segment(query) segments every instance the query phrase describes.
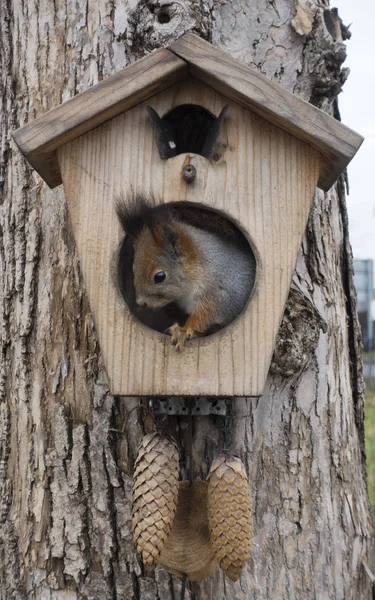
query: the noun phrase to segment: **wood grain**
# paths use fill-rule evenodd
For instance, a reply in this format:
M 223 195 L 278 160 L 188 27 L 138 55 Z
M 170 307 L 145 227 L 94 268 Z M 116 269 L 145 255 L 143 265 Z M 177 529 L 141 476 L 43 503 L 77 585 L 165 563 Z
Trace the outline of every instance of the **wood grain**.
M 56 150 L 61 146 L 123 112 L 186 76 L 188 69 L 186 62 L 180 59 L 174 54 L 165 49 L 159 49 L 152 53 L 50 111 L 13 133 L 14 138 L 22 153 L 51 188 L 62 183 Z
M 194 184 L 186 184 L 181 175 L 186 153 L 167 160 L 160 159 L 146 110 L 145 102 L 60 148 L 59 158 L 72 226 L 79 254 L 85 283 L 113 393 L 121 395 L 165 395 L 256 396 L 262 393 L 270 363 L 277 333 L 318 178 L 320 158 L 315 149 L 196 80 L 179 83 L 147 101 L 161 114 L 182 103 L 199 103 L 216 115 L 229 102 L 229 108 L 215 151 L 221 159 L 211 161 L 197 155 L 190 155 L 190 161 L 198 170 Z M 158 202 L 185 201 L 202 203 L 225 213 L 241 226 L 253 245 L 258 261 L 257 280 L 253 297 L 240 317 L 216 335 L 192 341 L 182 353 L 177 354 L 168 337 L 146 328 L 133 317 L 117 291 L 112 278 L 113 265 L 122 237 L 114 208 L 115 199 L 121 192 L 127 195 L 131 190 L 154 195 Z
M 189 33 L 179 39 L 168 48 L 178 56 L 187 61 L 191 75 L 211 86 L 215 89 L 278 126 L 315 147 L 323 156 L 320 167 L 318 186 L 326 191 L 331 187 L 356 153 L 363 141 L 363 137 L 324 112 L 285 90 L 280 86 L 248 67 L 238 62 L 224 52 L 216 48 L 196 35 Z

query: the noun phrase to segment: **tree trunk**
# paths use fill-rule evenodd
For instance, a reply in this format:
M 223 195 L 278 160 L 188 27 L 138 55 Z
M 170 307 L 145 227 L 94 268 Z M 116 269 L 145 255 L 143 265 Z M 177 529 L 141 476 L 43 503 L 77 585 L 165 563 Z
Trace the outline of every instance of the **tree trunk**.
M 338 117 L 337 96 L 346 77 L 344 40 L 348 32 L 328 7 L 328 0 L 310 0 L 310 7 L 290 0 L 216 0 L 82 1 L 0 0 L 1 128 L 0 201 L 0 267 L 3 278 L 0 288 L 1 359 L 0 370 L 0 599 L 72 599 L 177 600 L 182 582 L 159 568 L 144 568 L 134 554 L 131 533 L 131 487 L 135 453 L 141 437 L 155 427 L 173 434 L 180 444 L 185 471 L 186 418 L 155 419 L 145 399 L 114 398 L 109 391 L 69 224 L 63 189 L 49 190 L 25 162 L 10 139 L 10 132 L 160 46 L 167 45 L 190 29 L 291 91 Z M 212 459 L 226 448 L 241 455 L 248 471 L 254 504 L 254 541 L 251 559 L 239 582 L 232 583 L 217 569 L 212 579 L 188 585 L 186 598 L 223 600 L 268 599 L 370 599 L 372 586 L 362 562 L 371 564 L 372 523 L 366 483 L 360 343 L 345 200 L 343 176 L 328 194 L 318 191 L 300 254 L 265 393 L 261 398 L 233 399 L 229 417 L 194 418 L 195 478 L 205 477 Z

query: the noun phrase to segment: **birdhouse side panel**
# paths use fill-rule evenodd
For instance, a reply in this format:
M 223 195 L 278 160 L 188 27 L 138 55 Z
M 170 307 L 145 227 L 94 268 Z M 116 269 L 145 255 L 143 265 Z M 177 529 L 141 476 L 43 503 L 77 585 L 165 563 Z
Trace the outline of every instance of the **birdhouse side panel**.
M 263 390 L 299 249 L 318 179 L 320 158 L 313 148 L 228 99 L 202 83 L 192 80 L 174 86 L 68 144 L 58 152 L 72 227 L 77 245 L 83 276 L 113 394 L 125 395 L 176 395 L 245 396 L 260 395 Z M 231 218 L 242 230 L 250 241 L 257 259 L 257 278 L 252 297 L 243 313 L 231 324 L 215 335 L 194 340 L 179 354 L 171 345 L 169 338 L 142 325 L 131 314 L 115 284 L 116 259 L 123 236 L 115 212 L 115 200 L 121 194 L 126 198 L 133 193 L 153 195 L 156 202 L 189 202 L 217 210 Z M 217 116 L 227 103 L 229 108 L 211 159 L 187 153 L 165 160 L 160 158 L 146 109 L 148 103 L 161 115 L 176 106 L 185 103 L 199 104 Z M 187 160 L 197 168 L 195 183 L 187 184 L 182 177 L 182 169 Z M 220 275 L 230 278 L 231 272 Z

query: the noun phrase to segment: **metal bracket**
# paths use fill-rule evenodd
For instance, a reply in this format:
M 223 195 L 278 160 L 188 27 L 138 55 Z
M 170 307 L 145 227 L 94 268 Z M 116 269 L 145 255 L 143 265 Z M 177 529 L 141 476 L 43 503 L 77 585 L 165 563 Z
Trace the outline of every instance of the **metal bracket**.
M 165 397 L 161 398 L 151 398 L 149 401 L 150 408 L 157 414 L 188 416 L 189 404 L 193 402 L 192 413 L 193 416 L 198 416 L 215 415 L 226 416 L 227 412 L 227 404 L 226 399 L 222 398 L 216 399 L 215 400 L 204 397 L 195 398 L 173 397 Z

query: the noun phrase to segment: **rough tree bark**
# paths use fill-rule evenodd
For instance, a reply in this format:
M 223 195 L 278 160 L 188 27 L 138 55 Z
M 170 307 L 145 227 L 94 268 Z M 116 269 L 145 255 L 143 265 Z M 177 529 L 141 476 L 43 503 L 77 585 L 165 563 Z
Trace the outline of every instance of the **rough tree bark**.
M 325 0 L 310 0 L 309 6 L 290 0 L 174 0 L 118 1 L 0 0 L 1 161 L 0 166 L 0 316 L 1 348 L 0 381 L 0 599 L 80 599 L 176 600 L 181 582 L 160 569 L 144 570 L 133 553 L 130 522 L 130 493 L 135 452 L 141 436 L 154 425 L 145 400 L 113 398 L 109 391 L 68 221 L 63 189 L 50 191 L 20 156 L 9 136 L 13 130 L 159 46 L 166 45 L 190 29 L 288 89 L 338 117 L 337 96 L 347 75 L 343 65 L 347 32 Z M 238 452 L 246 464 L 253 490 L 255 536 L 252 557 L 239 583 L 226 581 L 217 569 L 213 578 L 188 588 L 187 599 L 370 599 L 370 584 L 361 561 L 370 563 L 372 523 L 366 485 L 360 345 L 345 202 L 344 178 L 327 194 L 317 193 L 297 267 L 264 397 L 233 401 L 233 410 L 227 421 L 207 417 L 195 418 L 194 447 L 196 477 L 206 476 L 211 459 L 225 447 Z M 184 455 L 186 420 L 177 418 L 157 426 L 176 435 Z

